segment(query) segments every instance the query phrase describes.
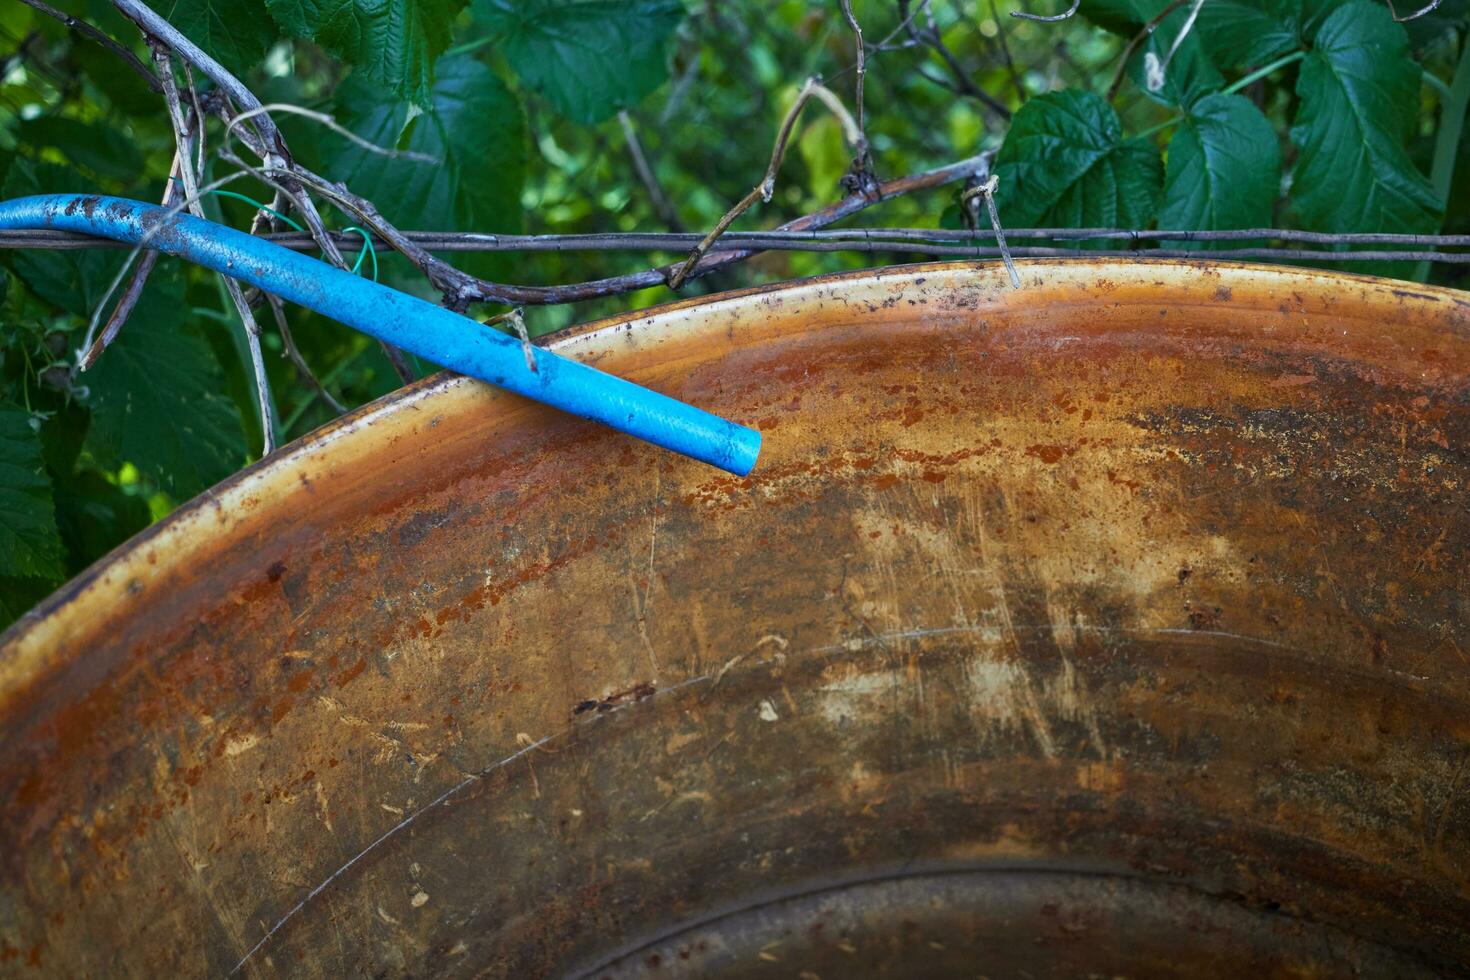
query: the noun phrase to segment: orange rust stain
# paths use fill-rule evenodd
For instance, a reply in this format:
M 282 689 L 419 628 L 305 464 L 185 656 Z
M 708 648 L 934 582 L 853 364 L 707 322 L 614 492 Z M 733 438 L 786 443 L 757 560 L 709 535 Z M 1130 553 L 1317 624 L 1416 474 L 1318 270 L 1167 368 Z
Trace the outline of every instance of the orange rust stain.
M 31 807 L 37 804 L 42 798 L 43 784 L 38 773 L 33 771 L 26 776 L 15 792 L 15 801 L 25 807 Z
M 294 693 L 301 693 L 309 688 L 314 678 L 315 668 L 306 668 L 292 675 L 287 683 L 288 690 Z
M 1025 454 L 1039 459 L 1048 464 L 1055 464 L 1065 457 L 1073 454 L 1077 451 L 1077 447 L 1070 447 L 1058 445 L 1052 445 L 1034 444 L 1026 448 Z
M 1137 481 L 1118 477 L 1112 470 L 1108 470 L 1106 476 L 1110 483 L 1123 486 L 1135 493 L 1140 488 L 1141 484 Z
M 349 683 L 355 679 L 366 669 L 367 661 L 365 657 L 360 657 L 355 665 L 339 674 L 335 679 L 335 683 L 338 688 L 344 687 Z
M 448 606 L 436 612 L 435 619 L 441 624 L 452 619 L 467 621 L 471 612 L 482 610 L 487 602 L 491 605 L 498 605 L 505 596 L 519 587 L 544 578 L 571 562 L 593 551 L 600 542 L 596 535 L 588 535 L 571 545 L 562 553 L 546 561 L 534 563 L 506 577 L 472 590 L 459 600 L 457 606 Z M 614 536 L 609 535 L 607 540 L 615 540 Z
M 1268 387 L 1275 388 L 1282 388 L 1297 387 L 1313 383 L 1319 380 L 1315 374 L 1296 374 L 1292 375 L 1285 375 L 1268 382 Z

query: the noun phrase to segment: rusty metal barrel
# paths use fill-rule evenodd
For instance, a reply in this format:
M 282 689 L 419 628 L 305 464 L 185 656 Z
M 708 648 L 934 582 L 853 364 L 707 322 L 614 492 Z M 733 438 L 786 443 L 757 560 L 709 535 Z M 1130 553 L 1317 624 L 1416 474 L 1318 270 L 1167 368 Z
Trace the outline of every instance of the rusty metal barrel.
M 556 350 L 763 431 L 762 465 L 739 479 L 459 377 L 439 376 L 353 413 L 191 502 L 76 580 L 0 639 L 0 975 L 68 976 L 1064 977 L 1445 976 L 1470 971 L 1470 298 L 1450 291 L 1325 272 L 1214 264 L 1061 262 L 1024 265 L 1020 291 L 992 266 L 928 265 L 816 279 L 634 313 L 561 334 Z

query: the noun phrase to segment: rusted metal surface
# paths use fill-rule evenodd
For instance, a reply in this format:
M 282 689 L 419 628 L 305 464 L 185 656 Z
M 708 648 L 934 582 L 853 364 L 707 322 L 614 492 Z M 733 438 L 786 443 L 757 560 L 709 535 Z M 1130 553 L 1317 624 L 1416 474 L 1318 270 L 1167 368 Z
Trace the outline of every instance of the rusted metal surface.
M 1325 273 L 1169 263 L 1024 265 L 1020 292 L 995 267 L 925 266 L 801 283 L 594 325 L 561 338 L 557 349 L 764 431 L 766 453 L 752 477 L 739 480 L 463 380 L 438 378 L 342 421 L 200 499 L 99 566 L 0 642 L 0 972 L 8 975 L 485 976 L 1413 976 L 1470 972 L 1470 497 L 1470 302 L 1463 294 Z

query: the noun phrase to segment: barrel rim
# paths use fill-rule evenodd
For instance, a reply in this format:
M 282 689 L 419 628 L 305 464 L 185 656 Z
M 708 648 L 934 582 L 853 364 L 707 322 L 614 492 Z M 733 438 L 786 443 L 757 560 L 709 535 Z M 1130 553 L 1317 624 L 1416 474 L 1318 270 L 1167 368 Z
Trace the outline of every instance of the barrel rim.
M 720 312 L 759 301 L 798 299 L 835 285 L 891 286 L 901 283 L 922 284 L 927 277 L 956 276 L 958 285 L 988 288 L 991 297 L 1003 303 L 1008 296 L 1031 304 L 1063 289 L 1076 290 L 1117 278 L 1131 285 L 1153 285 L 1161 290 L 1161 301 L 1201 286 L 1200 275 L 1223 287 L 1263 292 L 1309 286 L 1319 289 L 1352 286 L 1365 290 L 1359 304 L 1395 304 L 1402 319 L 1405 304 L 1423 307 L 1428 321 L 1431 306 L 1453 304 L 1452 316 L 1466 327 L 1458 339 L 1470 341 L 1470 292 L 1354 273 L 1246 262 L 1161 259 L 1101 260 L 1077 258 L 1024 260 L 1017 265 L 1028 283 L 1013 291 L 999 262 L 931 262 L 838 272 L 683 299 L 563 328 L 541 338 L 546 348 L 590 361 L 625 347 L 630 338 L 677 329 L 694 331 L 714 320 Z M 140 581 L 131 571 L 156 579 L 187 560 L 204 536 L 202 524 L 210 514 L 237 534 L 245 524 L 267 520 L 273 509 L 290 505 L 284 495 L 261 506 L 246 504 L 309 460 L 324 460 L 383 440 L 371 429 L 485 385 L 447 370 L 423 378 L 349 412 L 229 476 L 104 555 L 0 633 L 0 717 L 12 697 L 68 655 L 63 634 L 71 620 L 125 601 Z M 1136 282 L 1141 273 L 1161 275 L 1151 283 Z M 524 401 L 499 391 L 508 407 Z M 144 558 L 149 550 L 162 555 L 154 562 Z M 1393 329 L 1389 321 L 1379 321 L 1379 329 Z

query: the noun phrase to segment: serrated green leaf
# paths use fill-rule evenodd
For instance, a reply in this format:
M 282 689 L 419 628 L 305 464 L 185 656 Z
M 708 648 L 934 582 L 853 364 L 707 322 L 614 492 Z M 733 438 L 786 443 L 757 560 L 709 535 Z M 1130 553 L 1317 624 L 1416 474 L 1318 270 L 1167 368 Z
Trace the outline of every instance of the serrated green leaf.
M 389 96 L 427 102 L 433 62 L 448 47 L 453 23 L 467 0 L 266 0 L 267 7 L 281 28 L 292 35 L 312 40 L 355 67 L 358 71 L 387 87 Z
M 30 413 L 21 406 L 0 402 L 0 576 L 35 577 L 58 581 L 63 575 L 61 540 L 57 528 L 51 485 L 43 463 L 40 440 L 30 423 Z
M 1427 179 L 1415 168 L 1404 148 L 1404 139 L 1416 115 L 1420 68 L 1409 56 L 1406 34 L 1385 8 L 1366 2 L 1352 2 L 1336 9 L 1319 28 L 1314 47 L 1303 62 L 1296 89 L 1301 102 L 1290 136 L 1300 151 L 1292 176 L 1291 198 L 1305 228 L 1324 231 L 1431 233 L 1437 229 L 1442 207 Z
M 1191 4 L 1183 4 L 1165 16 L 1130 55 L 1126 71 L 1140 91 L 1155 101 L 1172 106 L 1188 106 L 1203 96 L 1223 87 L 1224 79 L 1202 45 L 1196 25 L 1169 58 L 1177 34 L 1189 20 Z M 1170 0 L 1086 0 L 1079 9 L 1084 16 L 1108 30 L 1131 38 L 1167 8 Z M 1164 84 L 1158 92 L 1150 90 L 1145 83 L 1145 60 L 1151 55 L 1161 61 L 1168 58 Z
M 1202 43 L 1219 67 L 1258 67 L 1311 41 L 1324 19 L 1336 5 L 1337 0 L 1208 0 L 1201 9 L 1196 29 Z
M 1163 198 L 1159 216 L 1160 227 L 1171 229 L 1233 229 L 1271 226 L 1273 205 L 1279 191 L 1281 160 L 1277 137 L 1269 121 L 1255 105 L 1243 96 L 1214 94 L 1199 100 L 1177 127 L 1169 145 Z
M 197 44 L 233 73 L 243 75 L 258 65 L 277 38 L 276 28 L 267 13 L 264 0 L 150 0 L 150 4 L 182 33 Z
M 1170 57 L 1169 52 L 1178 31 L 1182 29 L 1184 20 L 1176 15 L 1169 18 L 1131 56 L 1128 71 L 1135 84 L 1149 98 L 1166 105 L 1186 108 L 1224 86 L 1224 78 L 1202 46 L 1198 35 L 1193 29 Z M 1164 83 L 1158 91 L 1148 89 L 1145 66 L 1146 60 L 1150 55 L 1158 59 L 1163 67 Z
M 88 316 L 98 303 L 123 259 L 123 253 L 105 250 L 22 250 L 13 257 L 13 268 L 39 296 L 61 308 L 82 317 Z M 3 188 L 4 199 L 46 193 L 85 192 L 93 183 L 72 168 L 50 163 L 35 163 L 22 159 L 12 161 Z
M 667 79 L 666 42 L 685 13 L 680 0 L 475 0 L 476 23 L 501 40 L 499 46 L 523 83 L 546 97 L 563 114 L 576 121 L 592 124 L 636 103 Z
M 219 365 L 205 342 L 182 328 L 180 312 L 184 305 L 174 296 L 147 291 L 122 331 L 93 368 L 79 379 L 89 388 L 92 420 L 86 443 L 95 458 L 110 465 L 128 461 L 177 499 L 190 497 L 234 472 L 245 460 L 241 420 L 233 402 L 223 393 L 224 383 Z
M 997 202 L 1002 223 L 1017 227 L 1146 227 L 1154 218 L 1164 171 L 1158 150 L 1146 141 L 1122 139 L 1122 127 L 1115 112 L 1101 97 L 1089 92 L 1067 90 L 1034 97 L 1018 111 L 996 159 L 995 171 L 999 178 Z
M 338 92 L 345 125 L 370 143 L 429 155 L 434 164 L 373 153 L 337 136 L 323 141 L 330 174 L 378 204 L 387 218 L 403 229 L 518 230 L 521 226 L 520 196 L 525 168 L 524 118 L 518 102 L 492 72 L 467 54 L 440 59 L 428 107 L 412 116 L 408 102 L 383 99 L 381 90 L 361 79 L 349 79 Z M 412 126 L 407 138 L 400 138 L 411 120 Z

